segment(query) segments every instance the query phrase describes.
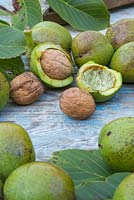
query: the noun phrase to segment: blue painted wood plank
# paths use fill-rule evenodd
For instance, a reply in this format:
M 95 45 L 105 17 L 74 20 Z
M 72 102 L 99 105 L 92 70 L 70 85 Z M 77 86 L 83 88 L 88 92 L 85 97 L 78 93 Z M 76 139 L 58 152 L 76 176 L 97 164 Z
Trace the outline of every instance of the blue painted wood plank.
M 39 160 L 46 160 L 50 156 L 52 152 L 57 151 L 62 149 L 73 148 L 81 148 L 86 149 L 97 148 L 97 142 L 99 133 L 102 127 L 107 123 L 116 118 L 130 116 L 134 116 L 134 85 L 124 85 L 118 93 L 108 102 L 102 103 L 97 104 L 96 111 L 91 117 L 86 120 L 81 121 L 75 120 L 69 117 L 62 113 L 59 107 L 59 99 L 61 92 L 65 89 L 59 90 L 47 90 L 41 98 L 38 101 L 31 105 L 27 106 L 17 106 L 11 99 L 5 108 L 0 114 L 0 121 L 11 121 L 19 124 L 23 126 L 28 132 L 31 138 L 35 148 L 38 161 Z

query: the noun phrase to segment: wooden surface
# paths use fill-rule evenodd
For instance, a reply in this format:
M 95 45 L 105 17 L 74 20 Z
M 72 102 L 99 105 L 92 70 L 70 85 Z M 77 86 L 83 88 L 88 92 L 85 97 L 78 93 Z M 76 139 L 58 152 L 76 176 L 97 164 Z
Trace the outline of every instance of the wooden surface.
M 117 8 L 125 5 L 134 4 L 134 0 L 104 0 L 104 1 L 109 9 Z
M 62 149 L 73 148 L 89 149 L 97 147 L 97 142 L 99 133 L 101 128 L 107 123 L 116 118 L 130 116 L 134 116 L 134 84 L 129 85 L 124 85 L 118 93 L 109 101 L 105 103 L 101 104 L 97 104 L 96 112 L 88 119 L 84 121 L 77 121 L 68 117 L 61 112 L 59 106 L 59 97 L 62 91 L 63 90 L 47 90 L 44 94 L 38 101 L 31 105 L 27 106 L 18 106 L 10 100 L 5 108 L 0 114 L 0 121 L 8 121 L 17 123 L 21 125 L 26 129 L 30 136 L 34 145 L 36 152 L 37 160 L 46 160 L 50 156 L 52 152 L 57 151 Z M 134 17 L 134 8 L 132 7 L 130 8 L 125 8 L 114 11 L 116 12 L 111 12 L 111 23 L 123 18 Z M 72 36 L 76 35 L 78 32 L 69 27 L 68 27 L 71 32 Z M 8 0 L 4 1 L 5 6 Z
M 59 97 L 62 90 L 49 90 L 36 102 L 32 105 L 28 106 L 18 106 L 14 104 L 11 100 L 4 110 L 0 114 L 0 121 L 9 121 L 16 122 L 24 127 L 28 132 L 31 137 L 33 143 L 36 150 L 37 159 L 43 160 L 48 158 L 52 152 L 62 149 L 73 148 L 78 148 L 89 149 L 97 147 L 97 141 L 100 130 L 104 125 L 110 121 L 119 117 L 134 116 L 134 85 L 124 85 L 121 90 L 117 93 L 113 99 L 105 103 L 97 104 L 96 112 L 88 119 L 83 121 L 77 121 L 68 117 L 61 112 L 59 106 Z

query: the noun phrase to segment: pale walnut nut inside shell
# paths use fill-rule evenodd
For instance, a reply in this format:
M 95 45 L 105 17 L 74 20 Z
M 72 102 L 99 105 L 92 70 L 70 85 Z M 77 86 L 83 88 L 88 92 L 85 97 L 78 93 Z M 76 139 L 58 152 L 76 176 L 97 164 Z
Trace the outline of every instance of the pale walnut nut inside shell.
M 39 96 L 43 94 L 44 90 L 44 88 L 42 82 L 31 72 L 25 72 L 22 74 L 17 76 L 12 80 L 10 84 L 11 86 L 10 95 L 11 97 L 17 104 L 24 105 L 30 104 L 36 101 Z
M 72 64 L 71 62 L 66 55 L 66 54 L 59 50 L 53 49 L 48 49 L 42 54 L 41 61 L 41 65 L 44 71 L 49 77 L 53 79 L 62 80 L 68 77 L 72 72 Z
M 71 117 L 75 118 L 76 119 L 85 119 L 89 117 L 92 113 L 94 113 L 96 106 L 93 97 L 87 92 L 81 89 L 75 87 L 73 88 L 68 89 L 62 93 L 60 100 L 60 107 L 63 112 Z

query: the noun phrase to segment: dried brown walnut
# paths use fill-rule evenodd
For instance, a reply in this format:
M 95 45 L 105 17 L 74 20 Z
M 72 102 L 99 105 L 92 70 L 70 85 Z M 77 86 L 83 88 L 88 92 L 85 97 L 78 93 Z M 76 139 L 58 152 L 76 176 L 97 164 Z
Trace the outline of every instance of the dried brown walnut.
M 11 97 L 17 104 L 24 105 L 30 104 L 36 101 L 39 96 L 43 94 L 44 90 L 44 87 L 41 81 L 31 72 L 24 72 L 24 73 L 20 75 L 15 77 L 11 82 L 10 84 L 11 86 L 11 90 L 10 95 Z
M 76 119 L 85 119 L 89 117 L 92 113 L 94 113 L 96 107 L 95 104 L 93 97 L 87 92 L 83 90 L 76 87 L 65 90 L 62 94 L 60 100 L 60 107 L 63 112 L 71 117 L 75 118 Z

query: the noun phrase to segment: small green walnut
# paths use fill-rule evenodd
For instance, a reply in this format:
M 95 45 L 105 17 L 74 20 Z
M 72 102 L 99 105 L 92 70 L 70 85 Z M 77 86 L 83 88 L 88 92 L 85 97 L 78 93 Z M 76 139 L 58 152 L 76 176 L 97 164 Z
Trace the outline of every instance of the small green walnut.
M 120 118 L 112 121 L 104 126 L 101 131 L 100 134 L 98 142 L 99 148 L 102 156 L 111 169 L 115 171 L 116 172 L 134 172 L 134 117 L 123 117 L 125 118 Z
M 60 25 L 54 22 L 48 21 L 43 21 L 45 22 L 41 22 L 32 27 L 32 36 L 33 40 L 36 44 L 50 42 L 54 43 L 58 45 L 62 46 L 63 49 L 70 50 L 72 41 L 72 39 L 71 35 L 67 29 Z
M 123 82 L 126 83 L 134 83 L 134 42 L 130 42 L 128 43 L 127 43 L 118 48 L 114 55 L 113 56 L 111 62 L 111 67 L 112 69 L 117 71 L 121 73 L 122 74 Z
M 44 43 L 37 45 L 32 52 L 31 56 L 31 60 L 30 65 L 31 71 L 33 71 L 43 82 L 52 87 L 58 88 L 66 86 L 72 83 L 73 79 L 72 72 L 73 74 L 73 64 L 70 55 L 59 46 L 52 43 Z
M 44 87 L 41 81 L 31 72 L 24 72 L 24 73 L 17 76 L 11 81 L 10 86 L 11 84 L 11 89 L 10 94 L 11 98 L 18 104 L 22 105 L 26 105 L 30 104 L 34 102 L 38 99 L 40 95 L 42 95 L 44 91 Z
M 16 169 L 8 178 L 4 186 L 4 199 L 9 200 L 76 200 L 75 196 L 74 185 L 72 180 L 70 176 L 64 171 L 58 167 L 46 162 L 33 162 L 24 165 Z
M 134 200 L 134 188 L 133 190 L 134 186 L 134 174 L 132 173 L 125 178 L 123 180 L 116 189 L 115 194 L 114 192 L 113 200 Z
M 60 98 L 60 107 L 63 112 L 69 116 L 76 119 L 81 120 L 86 119 L 92 114 L 95 112 L 95 108 L 96 108 L 94 100 L 92 96 L 87 92 L 83 90 L 76 87 L 72 88 L 65 90 L 62 94 Z
M 18 167 L 26 163 L 27 163 L 31 162 L 35 160 L 35 154 L 33 146 L 30 138 L 24 128 L 23 128 L 19 125 L 13 123 L 5 122 L 0 122 L 0 178 L 2 179 L 3 183 L 12 172 Z
M 115 50 L 117 49 L 124 44 L 128 43 L 129 42 L 134 41 L 134 19 L 132 18 L 127 18 L 129 19 L 124 19 L 120 20 L 117 22 L 113 24 L 107 29 L 106 36 L 109 41 Z
M 97 64 L 93 62 L 88 62 L 81 66 L 81 67 L 78 72 L 76 80 L 77 82 L 78 87 L 83 89 L 87 91 L 92 94 L 93 97 L 96 102 L 103 102 L 108 100 L 113 97 L 114 94 L 119 90 L 122 85 L 122 77 L 120 73 L 113 70 L 107 68 L 107 67 Z
M 6 104 L 9 98 L 10 90 L 9 84 L 6 78 L 2 72 L 0 72 L 0 109 L 1 111 Z
M 93 61 L 99 64 L 105 65 L 109 64 L 111 58 L 114 52 L 112 45 L 109 42 L 102 33 L 95 31 L 86 31 L 82 32 L 77 35 L 74 38 L 72 42 L 72 51 L 74 58 L 75 61 L 78 66 L 79 67 L 85 63 L 89 61 Z

